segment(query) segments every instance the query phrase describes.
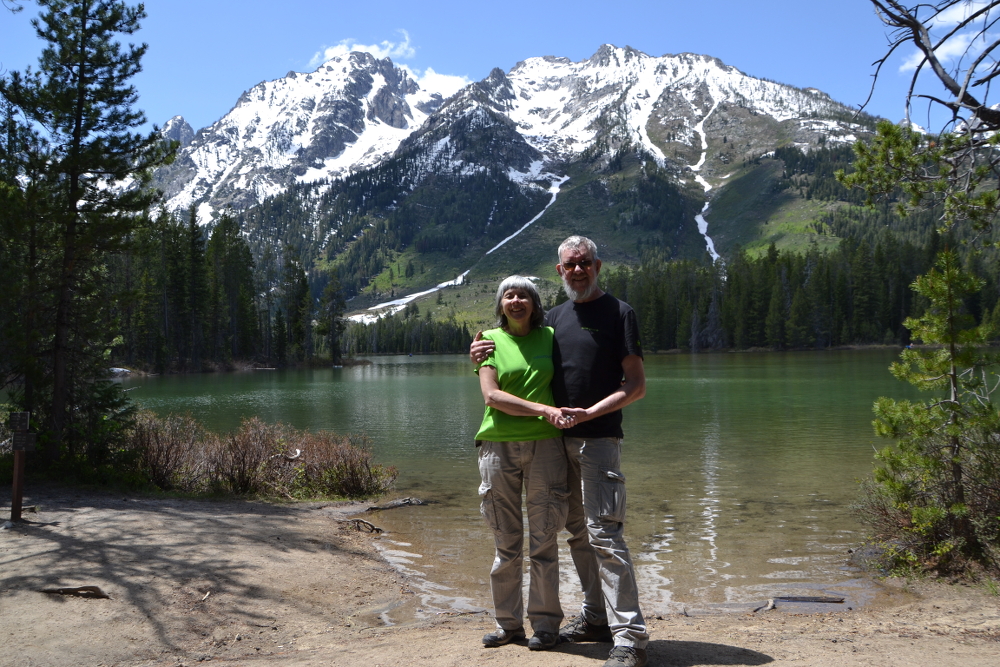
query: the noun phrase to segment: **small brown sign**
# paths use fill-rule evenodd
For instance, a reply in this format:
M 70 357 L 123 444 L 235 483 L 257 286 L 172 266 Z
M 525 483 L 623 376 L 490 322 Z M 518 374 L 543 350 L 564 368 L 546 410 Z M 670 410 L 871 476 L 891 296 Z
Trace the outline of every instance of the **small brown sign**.
M 36 434 L 22 431 L 17 431 L 13 434 L 12 443 L 12 451 L 35 451 Z
M 11 412 L 9 418 L 9 422 L 11 430 L 16 431 L 27 431 L 30 427 L 30 412 Z

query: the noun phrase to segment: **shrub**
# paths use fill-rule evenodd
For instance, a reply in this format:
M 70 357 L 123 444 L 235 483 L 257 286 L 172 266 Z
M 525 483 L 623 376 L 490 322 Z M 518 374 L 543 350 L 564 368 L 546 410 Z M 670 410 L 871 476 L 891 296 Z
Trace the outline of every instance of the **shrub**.
M 921 403 L 880 398 L 874 406 L 876 434 L 896 441 L 877 454 L 878 465 L 871 478 L 864 483 L 862 496 L 855 509 L 861 521 L 871 529 L 874 542 L 882 548 L 884 565 L 889 571 L 932 569 L 941 572 L 961 572 L 973 567 L 996 568 L 1000 559 L 1000 414 L 990 398 L 997 381 L 995 356 L 983 351 L 990 332 L 987 326 L 974 327 L 963 302 L 981 289 L 982 283 L 961 269 L 953 252 L 945 251 L 940 254 L 934 270 L 916 280 L 913 288 L 930 303 L 924 315 L 904 322 L 917 339 L 936 346 L 926 350 L 905 350 L 891 369 L 894 375 L 923 389 L 938 391 L 937 398 Z
M 191 416 L 169 416 L 161 419 L 148 411 L 139 414 L 129 434 L 128 449 L 139 462 L 139 472 L 159 489 L 192 492 L 216 492 L 269 497 L 297 498 L 320 497 L 364 497 L 378 495 L 390 489 L 397 476 L 396 468 L 375 463 L 369 439 L 365 436 L 341 435 L 324 431 L 315 433 L 297 430 L 282 424 L 268 424 L 255 417 L 244 420 L 236 431 L 220 437 L 206 432 Z
M 284 448 L 283 427 L 279 425 L 268 425 L 255 416 L 244 420 L 238 430 L 217 440 L 208 452 L 209 464 L 213 480 L 221 481 L 227 490 L 238 495 L 257 495 L 265 493 L 269 487 L 267 470 L 269 461 L 276 456 L 280 457 Z
M 300 496 L 336 496 L 359 497 L 378 495 L 388 490 L 396 480 L 397 470 L 393 467 L 387 467 L 374 463 L 370 440 L 365 436 L 342 436 L 327 432 L 320 432 L 316 434 L 304 434 L 301 444 L 304 454 L 304 459 L 290 492 Z
M 142 411 L 136 417 L 130 437 L 130 445 L 139 455 L 140 470 L 154 485 L 163 490 L 183 489 L 190 490 L 196 488 L 204 472 L 202 453 L 207 441 L 207 435 L 198 423 L 189 415 L 170 415 L 162 419 L 148 411 Z

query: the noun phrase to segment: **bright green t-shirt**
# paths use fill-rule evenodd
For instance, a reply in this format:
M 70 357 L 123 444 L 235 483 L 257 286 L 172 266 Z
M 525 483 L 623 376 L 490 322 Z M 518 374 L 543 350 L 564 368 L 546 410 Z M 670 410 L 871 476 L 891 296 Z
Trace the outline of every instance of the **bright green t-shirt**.
M 539 327 L 524 336 L 513 336 L 499 328 L 486 331 L 482 338 L 493 340 L 496 345 L 495 349 L 480 366 L 492 366 L 497 370 L 499 389 L 525 400 L 554 407 L 553 395 L 550 386 L 554 370 L 552 355 L 554 330 L 550 327 Z M 560 437 L 561 431 L 539 416 L 513 416 L 491 407 L 486 407 L 482 424 L 475 440 L 504 441 L 528 441 Z

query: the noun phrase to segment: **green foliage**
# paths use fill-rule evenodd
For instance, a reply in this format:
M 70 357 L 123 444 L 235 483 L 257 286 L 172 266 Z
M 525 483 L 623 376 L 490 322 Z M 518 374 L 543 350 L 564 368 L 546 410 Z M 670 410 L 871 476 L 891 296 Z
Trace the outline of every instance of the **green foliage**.
M 138 72 L 145 45 L 122 46 L 119 37 L 136 32 L 144 9 L 113 1 L 40 0 L 41 14 L 32 24 L 45 44 L 37 71 L 9 72 L 0 81 L 4 129 L 0 139 L 0 263 L 4 268 L 4 287 L 0 292 L 0 326 L 2 343 L 0 377 L 20 407 L 32 412 L 39 426 L 43 458 L 52 465 L 61 458 L 71 462 L 113 448 L 116 429 L 103 422 L 121 417 L 110 394 L 93 383 L 106 375 L 107 351 L 115 342 L 107 262 L 109 254 L 127 248 L 156 195 L 148 186 L 150 169 L 169 160 L 169 152 L 155 131 L 143 136 L 135 132 L 146 120 L 134 106 L 139 96 L 128 81 Z M 87 437 L 107 438 L 103 445 L 87 441 Z M 112 184 L 129 180 L 134 187 L 122 188 Z
M 343 316 L 346 306 L 341 286 L 337 274 L 333 273 L 321 296 L 316 329 L 316 333 L 324 342 L 333 364 L 338 366 L 341 362 L 341 344 L 345 327 Z M 412 275 L 413 265 L 411 261 L 407 266 L 408 273 Z
M 257 348 L 259 331 L 254 305 L 254 262 L 248 246 L 241 233 L 237 220 L 224 214 L 213 230 L 206 249 L 206 258 L 208 266 L 208 343 L 214 359 L 250 359 Z
M 984 347 L 989 335 L 989 325 L 977 325 L 966 305 L 984 283 L 961 268 L 955 252 L 943 251 L 932 270 L 916 279 L 912 288 L 929 303 L 923 315 L 905 320 L 914 338 L 932 347 L 905 350 L 890 370 L 898 378 L 937 395 L 934 399 L 920 403 L 880 398 L 874 406 L 876 434 L 896 442 L 877 454 L 879 463 L 857 509 L 860 519 L 872 528 L 875 541 L 891 547 L 884 554 L 891 567 L 931 568 L 943 571 L 960 570 L 974 563 L 996 568 L 1000 554 L 1000 413 L 990 398 L 998 378 L 995 368 L 999 360 Z
M 420 318 L 414 303 L 400 314 L 383 318 L 371 324 L 352 322 L 348 324 L 343 335 L 342 350 L 350 355 L 369 354 L 398 354 L 460 353 L 467 352 L 472 341 L 472 337 L 466 325 L 459 325 L 454 320 L 432 321 L 429 309 L 425 318 Z
M 996 173 L 990 166 L 995 160 L 1000 136 L 965 132 L 947 132 L 935 137 L 922 134 L 886 121 L 880 121 L 872 143 L 859 142 L 855 144 L 856 159 L 853 174 L 839 172 L 838 179 L 847 186 L 864 188 L 868 194 L 866 203 L 872 204 L 876 198 L 893 196 L 901 192 L 904 196 L 898 205 L 901 216 L 908 208 L 938 208 L 940 212 L 940 231 L 947 232 L 959 221 L 977 234 L 988 231 L 1000 210 L 1000 197 L 996 185 Z
M 883 231 L 873 248 L 865 241 L 847 238 L 832 252 L 823 253 L 813 249 L 806 253 L 782 252 L 772 245 L 767 253 L 756 258 L 740 252 L 727 263 L 704 263 L 687 260 L 667 261 L 651 253 L 639 267 L 619 266 L 602 273 L 603 288 L 634 306 L 642 324 L 644 345 L 650 350 L 674 349 L 775 348 L 821 348 L 852 344 L 908 343 L 910 334 L 903 324 L 908 314 L 920 312 L 926 302 L 907 287 L 928 265 L 928 249 L 897 241 L 893 234 Z M 976 321 L 989 322 L 998 302 L 994 293 L 977 301 Z M 998 277 L 995 262 L 978 267 L 994 282 Z

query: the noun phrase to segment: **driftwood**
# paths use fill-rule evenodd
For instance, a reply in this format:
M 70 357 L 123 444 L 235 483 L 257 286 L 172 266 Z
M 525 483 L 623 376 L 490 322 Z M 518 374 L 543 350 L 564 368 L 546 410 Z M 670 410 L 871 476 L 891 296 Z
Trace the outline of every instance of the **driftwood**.
M 822 596 L 780 596 L 767 600 L 767 604 L 753 609 L 753 613 L 761 611 L 768 611 L 777 607 L 776 602 L 795 602 L 818 603 L 843 603 L 846 599 L 842 597 Z
M 475 615 L 488 614 L 489 612 L 485 610 L 478 611 L 467 611 L 463 612 L 455 611 L 441 611 L 435 613 L 439 616 L 471 616 Z
M 39 592 L 51 594 L 70 595 L 87 598 L 95 598 L 112 599 L 97 586 L 81 586 L 79 587 L 70 587 L 46 589 L 41 589 Z
M 380 510 L 385 510 L 408 506 L 419 505 L 424 505 L 428 503 L 417 498 L 408 497 L 406 498 L 396 499 L 382 505 L 371 506 L 367 508 L 367 511 Z
M 353 524 L 356 530 L 361 531 L 363 527 L 367 532 L 372 533 L 381 534 L 384 530 L 371 523 L 362 519 L 355 518 L 351 519 L 340 520 L 339 523 L 348 523 Z

